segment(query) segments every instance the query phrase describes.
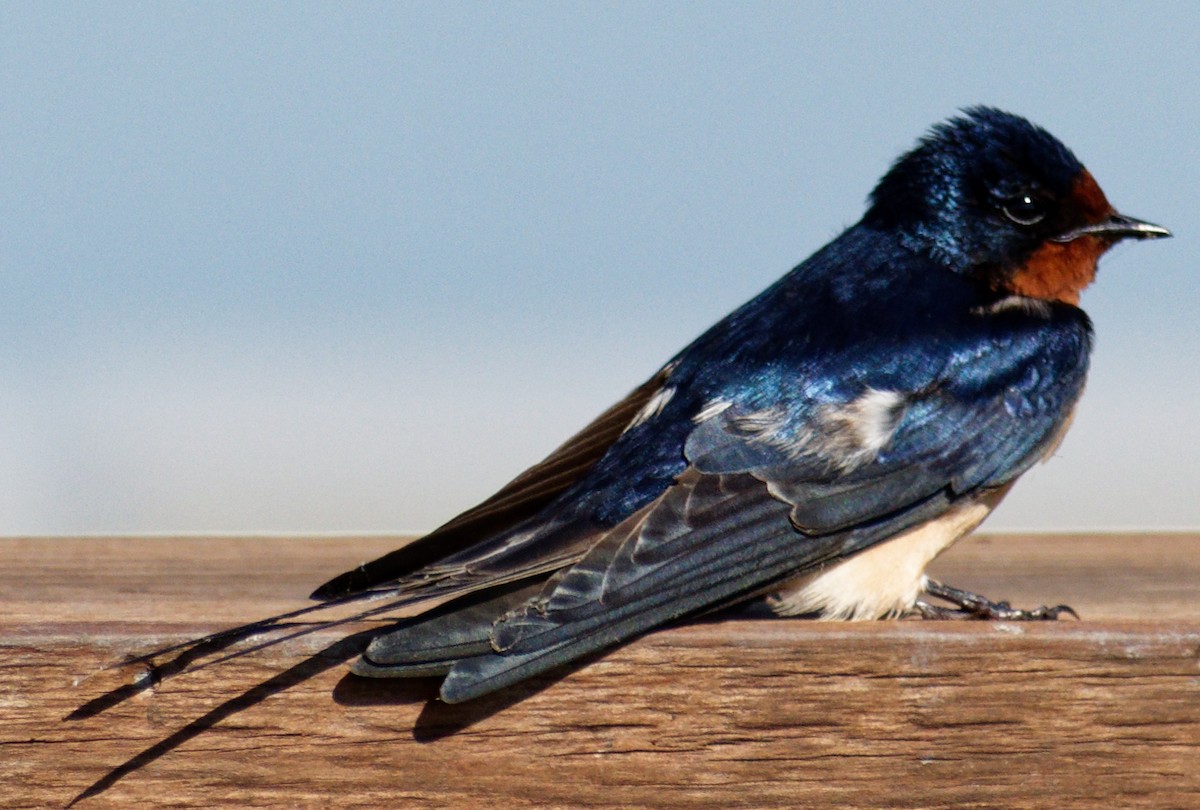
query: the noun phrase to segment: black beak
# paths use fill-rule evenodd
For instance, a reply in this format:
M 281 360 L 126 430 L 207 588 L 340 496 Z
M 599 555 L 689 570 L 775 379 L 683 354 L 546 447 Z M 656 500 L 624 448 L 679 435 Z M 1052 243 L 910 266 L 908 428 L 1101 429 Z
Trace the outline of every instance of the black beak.
M 1094 235 L 1113 241 L 1129 238 L 1140 239 L 1166 238 L 1172 235 L 1168 229 L 1154 224 L 1117 213 L 1113 213 L 1110 217 L 1100 222 L 1079 227 L 1053 238 L 1058 242 L 1068 242 L 1086 235 Z

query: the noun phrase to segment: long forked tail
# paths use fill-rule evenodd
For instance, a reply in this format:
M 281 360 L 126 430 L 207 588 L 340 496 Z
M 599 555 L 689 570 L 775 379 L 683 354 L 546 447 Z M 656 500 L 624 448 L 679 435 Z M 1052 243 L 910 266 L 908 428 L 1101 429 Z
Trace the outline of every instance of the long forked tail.
M 461 583 L 451 586 L 444 583 L 400 583 L 364 591 L 311 605 L 136 655 L 125 656 L 103 667 L 101 671 L 137 667 L 137 673 L 129 682 L 83 704 L 63 719 L 78 720 L 97 715 L 173 676 L 202 670 L 293 639 L 336 627 L 383 619 L 390 622 L 407 617 L 392 615 L 406 608 L 428 602 L 434 604 L 446 601 L 471 587 Z M 334 617 L 302 621 L 294 621 L 315 614 L 334 611 L 343 608 Z M 268 636 L 252 645 L 229 649 L 240 642 L 257 636 Z

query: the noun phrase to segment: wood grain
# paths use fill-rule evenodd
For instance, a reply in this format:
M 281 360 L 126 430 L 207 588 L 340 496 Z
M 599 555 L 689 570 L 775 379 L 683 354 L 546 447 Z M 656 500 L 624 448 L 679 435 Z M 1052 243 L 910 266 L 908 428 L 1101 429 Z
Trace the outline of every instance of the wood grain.
M 431 701 L 436 684 L 362 680 L 345 674 L 338 632 L 323 631 L 173 678 L 78 721 L 63 717 L 130 681 L 137 671 L 102 667 L 148 649 L 295 606 L 325 577 L 394 546 L 397 538 L 186 538 L 0 539 L 0 719 L 0 807 L 60 807 L 97 782 L 105 790 L 82 801 L 80 807 L 869 807 L 873 808 L 1200 807 L 1200 537 L 1193 535 L 979 537 L 960 544 L 936 564 L 940 579 L 1025 606 L 1068 601 L 1085 620 L 1035 624 L 914 621 L 838 624 L 797 621 L 708 623 L 660 631 L 577 668 L 459 707 Z

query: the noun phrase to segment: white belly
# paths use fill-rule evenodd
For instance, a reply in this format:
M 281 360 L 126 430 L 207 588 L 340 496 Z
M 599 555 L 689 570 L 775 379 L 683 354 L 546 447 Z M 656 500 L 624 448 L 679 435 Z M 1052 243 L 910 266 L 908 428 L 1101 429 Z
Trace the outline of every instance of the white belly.
M 815 572 L 810 572 L 786 583 L 768 599 L 776 614 L 786 616 L 819 613 L 823 619 L 841 619 L 864 620 L 894 617 L 910 611 L 926 587 L 925 567 L 943 551 L 978 526 L 1007 492 L 1008 486 L 991 492 L 969 503 L 959 505 L 934 520 L 893 537 L 842 561 Z

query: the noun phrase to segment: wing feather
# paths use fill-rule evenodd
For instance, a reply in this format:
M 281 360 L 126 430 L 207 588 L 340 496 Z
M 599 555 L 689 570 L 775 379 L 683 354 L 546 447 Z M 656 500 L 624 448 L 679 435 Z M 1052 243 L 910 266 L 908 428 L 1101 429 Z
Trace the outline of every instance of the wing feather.
M 645 514 L 609 533 L 587 557 L 557 580 L 552 579 L 547 591 L 501 618 L 491 629 L 492 652 L 462 659 L 451 667 L 441 689 L 441 699 L 452 703 L 474 698 L 637 635 L 662 624 L 722 604 L 754 596 L 801 571 L 841 557 L 846 536 L 804 537 L 788 523 L 789 505 L 770 496 L 762 482 L 748 475 L 704 476 L 692 470 Z M 681 501 L 703 502 L 708 516 L 692 531 L 681 537 L 674 551 L 651 565 L 641 556 L 640 541 L 654 533 L 656 513 L 673 522 Z M 944 499 L 934 498 L 876 524 L 854 530 L 860 543 L 877 540 L 945 511 Z M 723 491 L 724 510 L 714 510 L 706 498 L 693 498 L 696 488 L 715 489 Z M 666 553 L 667 547 L 658 545 L 654 554 Z

